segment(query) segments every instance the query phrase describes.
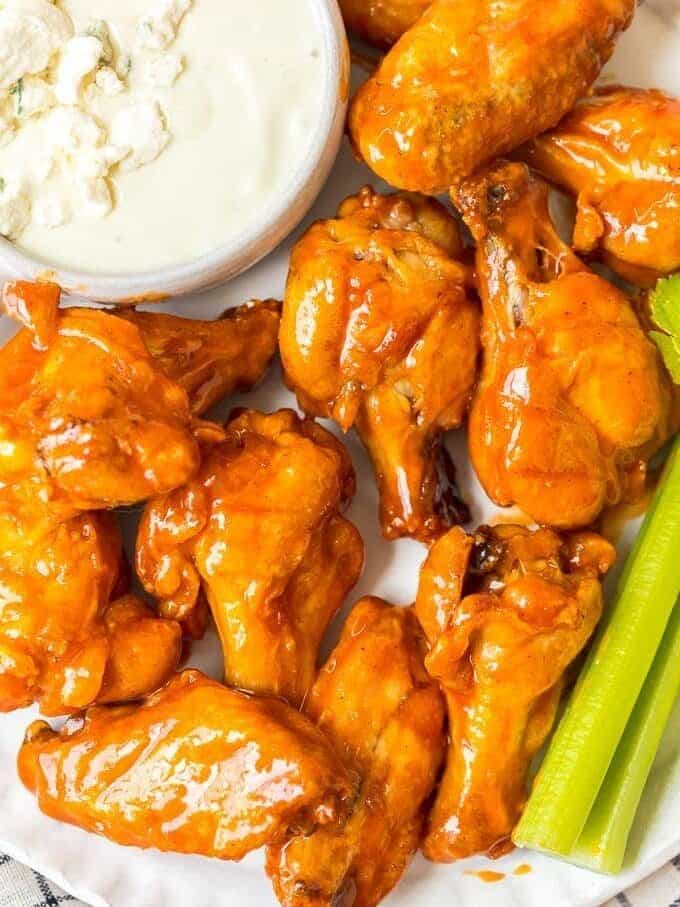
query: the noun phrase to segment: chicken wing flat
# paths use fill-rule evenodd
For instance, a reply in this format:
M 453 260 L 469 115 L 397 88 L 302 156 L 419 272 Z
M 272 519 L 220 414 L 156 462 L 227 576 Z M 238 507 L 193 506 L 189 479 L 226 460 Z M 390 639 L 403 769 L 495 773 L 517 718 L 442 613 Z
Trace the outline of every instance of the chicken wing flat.
M 142 519 L 137 542 L 137 569 L 146 589 L 160 600 L 162 614 L 185 621 L 204 590 L 219 630 L 225 658 L 225 675 L 230 685 L 256 692 L 283 696 L 298 705 L 315 679 L 317 650 L 326 627 L 357 580 L 363 564 L 363 544 L 355 527 L 341 516 L 339 510 L 354 493 L 354 471 L 344 447 L 322 427 L 286 409 L 270 415 L 245 410 L 226 426 L 226 441 L 207 450 L 197 476 L 179 490 L 150 502 Z
M 181 485 L 198 469 L 200 441 L 221 438 L 219 426 L 192 418 L 186 392 L 163 374 L 148 351 L 141 334 L 133 324 L 99 309 L 58 309 L 60 290 L 52 284 L 8 283 L 4 293 L 5 309 L 26 326 L 0 350 L 0 437 L 3 443 L 0 473 L 3 485 L 1 498 L 25 496 L 28 506 L 47 501 L 52 518 L 65 518 L 82 511 L 131 504 Z
M 462 184 L 455 197 L 477 241 L 477 272 L 483 304 L 483 372 L 472 406 L 469 424 L 470 458 L 489 496 L 501 506 L 516 504 L 537 522 L 568 528 L 590 525 L 605 505 L 614 504 L 636 491 L 648 457 L 671 433 L 671 387 L 655 346 L 646 336 L 625 294 L 589 269 L 560 240 L 548 216 L 548 187 L 523 165 L 500 162 Z
M 349 128 L 356 151 L 377 174 L 395 187 L 432 194 L 446 190 L 485 162 L 507 152 L 556 124 L 587 91 L 612 53 L 617 35 L 630 24 L 636 0 L 499 0 L 437 0 L 386 56 L 375 73 L 359 90 L 350 109 Z
M 4 510 L 0 514 L 0 711 L 9 711 L 38 701 L 44 715 L 62 715 L 94 703 L 133 699 L 153 690 L 165 682 L 177 666 L 181 652 L 181 628 L 176 622 L 160 619 L 148 606 L 131 596 L 112 601 L 124 588 L 122 544 L 114 517 L 108 514 L 83 514 L 57 524 Z
M 433 0 L 340 0 L 341 11 L 348 30 L 366 41 L 379 47 L 389 47 L 405 32 L 413 25 L 431 4 Z
M 661 276 L 680 269 L 680 100 L 656 90 L 609 86 L 598 90 L 569 113 L 555 129 L 535 139 L 517 153 L 551 181 L 577 196 L 578 211 L 573 240 L 576 251 L 598 255 L 617 273 L 636 284 L 649 287 Z
M 444 707 L 440 691 L 424 669 L 425 641 L 412 609 L 394 607 L 378 599 L 362 599 L 351 612 L 338 644 L 318 677 L 304 708 L 334 745 L 348 767 L 362 779 L 348 819 L 323 826 L 307 837 L 298 836 L 268 850 L 267 869 L 283 907 L 323 907 L 341 903 L 347 907 L 373 907 L 397 884 L 419 844 L 426 814 L 425 804 L 433 790 L 444 753 Z
M 457 221 L 437 202 L 414 195 L 380 196 L 367 187 L 343 203 L 336 219 L 316 222 L 293 249 L 282 318 L 280 346 L 287 384 L 296 392 L 301 407 L 310 415 L 333 418 L 345 432 L 355 426 L 373 461 L 380 493 L 382 530 L 386 537 L 413 536 L 426 541 L 462 518 L 463 511 L 453 492 L 453 467 L 442 441 L 442 432 L 461 425 L 475 379 L 479 342 L 479 313 L 466 287 L 470 270 L 453 257 L 463 250 Z
M 146 345 L 166 376 L 184 388 L 189 396 L 192 412 L 200 416 L 226 395 L 250 389 L 261 380 L 276 352 L 280 313 L 280 304 L 273 300 L 256 300 L 226 311 L 217 321 L 200 321 L 154 312 L 122 310 L 115 314 L 134 324 L 140 331 Z
M 354 786 L 338 758 L 312 722 L 279 700 L 256 698 L 228 689 L 194 671 L 185 671 L 139 705 L 91 708 L 83 717 L 71 719 L 59 733 L 40 721 L 30 727 L 17 761 L 22 782 L 37 795 L 39 806 L 47 815 L 102 835 L 120 844 L 237 860 L 255 848 L 277 841 L 289 832 L 310 831 L 337 818 L 346 809 Z
M 416 610 L 432 647 L 426 663 L 431 674 L 439 679 L 447 697 L 450 740 L 446 768 L 430 818 L 423 849 L 429 859 L 445 863 L 483 851 L 497 857 L 510 847 L 509 837 L 524 808 L 529 764 L 550 732 L 563 687 L 564 672 L 586 645 L 602 613 L 601 577 L 616 557 L 612 546 L 598 535 L 583 532 L 562 538 L 550 529 L 533 531 L 510 525 L 481 529 L 472 537 L 456 527 L 434 544 L 422 570 Z

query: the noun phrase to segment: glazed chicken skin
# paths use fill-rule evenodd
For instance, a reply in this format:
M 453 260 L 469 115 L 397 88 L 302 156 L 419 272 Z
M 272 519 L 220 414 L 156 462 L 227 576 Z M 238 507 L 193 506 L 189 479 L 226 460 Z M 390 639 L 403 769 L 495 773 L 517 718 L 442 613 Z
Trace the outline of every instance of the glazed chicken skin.
M 430 817 L 423 847 L 426 858 L 447 863 L 482 851 L 497 857 L 511 847 L 510 835 L 524 808 L 529 765 L 551 730 L 563 688 L 565 671 L 587 644 L 603 611 L 600 577 L 606 573 L 616 556 L 613 547 L 600 536 L 584 532 L 562 537 L 547 528 L 533 532 L 518 526 L 483 527 L 472 537 L 457 527 L 435 542 L 422 570 L 415 609 L 432 647 L 425 664 L 442 685 L 448 703 L 449 741 L 447 764 Z
M 140 331 L 147 347 L 164 374 L 182 387 L 188 393 L 193 414 L 202 415 L 212 406 L 229 394 L 252 389 L 262 378 L 277 350 L 281 305 L 273 300 L 253 300 L 241 306 L 227 310 L 216 321 L 199 321 L 156 312 L 121 310 L 115 314 L 135 325 Z
M 101 616 L 114 595 L 122 565 L 122 546 L 115 519 L 109 514 L 80 515 L 55 526 L 43 519 L 18 518 L 5 508 L 0 513 L 0 712 L 25 707 L 42 698 L 41 706 L 46 714 L 57 714 L 87 705 L 94 700 L 103 675 L 98 641 L 93 639 L 94 653 L 90 649 L 90 630 L 93 623 L 101 625 Z M 68 696 L 63 687 L 67 672 L 76 681 Z M 95 678 L 90 666 L 97 661 Z
M 113 316 L 96 310 L 59 310 L 59 290 L 55 285 L 14 283 L 6 286 L 3 300 L 7 311 L 25 325 L 0 351 L 0 679 L 0 710 L 7 711 L 39 702 L 44 715 L 67 714 L 92 703 L 138 697 L 160 686 L 175 669 L 180 658 L 181 628 L 177 623 L 161 619 L 141 601 L 131 598 L 116 600 L 125 589 L 122 547 L 115 518 L 95 511 L 129 503 L 180 484 L 198 468 L 198 438 L 221 437 L 221 428 L 193 420 L 185 391 L 158 371 L 136 328 Z
M 436 0 L 411 29 L 397 42 L 370 79 L 358 90 L 350 110 L 349 127 L 355 150 L 375 173 L 397 188 L 434 194 L 445 191 L 487 161 L 504 154 L 554 125 L 583 97 L 612 53 L 617 35 L 630 24 L 635 8 L 635 0 L 505 0 Z
M 115 599 L 126 587 L 121 540 L 114 517 L 108 514 L 83 514 L 53 526 L 44 520 L 17 519 L 10 513 L 0 511 L 0 712 L 25 707 L 37 700 L 44 715 L 59 715 L 76 711 L 92 703 L 133 699 L 163 684 L 175 670 L 181 655 L 181 628 L 176 622 L 160 619 L 147 605 L 132 596 Z
M 291 832 L 312 832 L 316 826 L 336 820 L 348 807 L 354 784 L 327 741 L 310 721 L 280 700 L 255 698 L 224 687 L 193 670 L 187 670 L 140 704 L 95 707 L 55 732 L 43 721 L 31 725 L 18 757 L 19 776 L 47 815 L 102 835 L 120 844 L 236 860 L 264 844 L 276 842 Z
M 396 608 L 376 598 L 366 598 L 356 604 L 346 623 L 340 641 L 320 673 L 305 705 L 305 712 L 315 720 L 348 767 L 361 778 L 348 820 L 328 824 L 306 837 L 299 836 L 268 850 L 266 866 L 283 907 L 323 907 L 341 903 L 347 907 L 373 907 L 397 884 L 419 844 L 426 816 L 426 803 L 433 790 L 444 754 L 444 705 L 437 685 L 424 669 L 425 640 L 412 608 Z
M 19 501 L 32 510 L 44 504 L 52 520 L 63 519 L 84 511 L 130 505 L 181 485 L 199 468 L 199 441 L 219 440 L 222 435 L 219 426 L 193 418 L 186 390 L 164 375 L 151 356 L 137 327 L 121 318 L 97 309 L 59 309 L 59 288 L 51 284 L 8 283 L 3 298 L 6 310 L 25 325 L 0 351 L 0 438 L 2 442 L 0 508 Z
M 654 344 L 646 337 L 625 294 L 587 268 L 559 238 L 549 218 L 547 186 L 523 165 L 499 162 L 464 183 L 454 196 L 477 242 L 477 275 L 483 303 L 483 369 L 468 421 L 470 458 L 488 495 L 500 506 L 517 505 L 537 522 L 567 529 L 591 524 L 603 509 L 638 493 L 647 459 L 671 433 L 671 387 Z
M 431 4 L 433 0 L 340 0 L 339 5 L 348 30 L 368 42 L 379 47 L 389 47 L 405 32 L 413 25 Z
M 413 536 L 426 541 L 465 517 L 465 512 L 453 492 L 454 469 L 442 441 L 443 431 L 460 426 L 466 411 L 475 378 L 479 343 L 479 312 L 467 289 L 471 270 L 453 258 L 463 252 L 458 223 L 438 202 L 410 194 L 381 196 L 368 187 L 342 204 L 336 219 L 316 222 L 295 246 L 292 254 L 281 323 L 280 350 L 286 379 L 306 414 L 334 419 L 346 433 L 354 425 L 374 464 L 380 495 L 381 526 L 385 537 Z
M 318 647 L 326 627 L 359 577 L 363 562 L 363 543 L 355 527 L 339 514 L 354 492 L 354 472 L 344 447 L 322 427 L 286 409 L 269 415 L 251 411 L 240 412 L 226 427 L 226 441 L 207 450 L 196 478 L 167 496 L 158 497 L 147 506 L 139 529 L 136 559 L 138 573 L 147 590 L 159 599 L 162 615 L 185 621 L 206 594 L 223 644 L 226 682 L 241 689 L 284 697 L 299 705 L 314 680 Z
M 680 100 L 656 90 L 610 86 L 599 89 L 570 112 L 554 130 L 538 137 L 517 153 L 549 180 L 576 196 L 578 209 L 573 243 L 577 251 L 598 256 L 617 273 L 633 283 L 646 287 L 652 286 L 657 278 L 680 269 Z

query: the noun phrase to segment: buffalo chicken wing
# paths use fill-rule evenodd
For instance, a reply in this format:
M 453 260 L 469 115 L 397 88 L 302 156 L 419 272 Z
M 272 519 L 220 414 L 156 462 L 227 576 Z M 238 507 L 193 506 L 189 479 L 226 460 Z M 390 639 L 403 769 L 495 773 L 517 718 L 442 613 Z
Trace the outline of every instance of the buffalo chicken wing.
M 221 438 L 219 426 L 192 418 L 187 392 L 163 373 L 149 352 L 137 326 L 99 309 L 59 308 L 59 289 L 52 284 L 7 284 L 4 294 L 5 309 L 25 325 L 0 351 L 0 478 L 2 482 L 1 501 L 24 499 L 26 507 L 48 506 L 51 519 L 65 518 L 86 510 L 111 508 L 137 502 L 179 486 L 197 470 L 199 462 L 199 442 Z
M 411 27 L 431 4 L 433 0 L 340 0 L 340 6 L 345 23 L 349 31 L 361 38 L 379 47 L 389 47 L 406 31 Z
M 475 377 L 478 349 L 479 315 L 466 286 L 470 277 L 468 268 L 454 258 L 463 248 L 457 223 L 439 203 L 413 195 L 380 196 L 368 188 L 343 203 L 336 219 L 315 223 L 293 249 L 282 318 L 280 345 L 286 380 L 307 414 L 333 418 L 345 432 L 354 424 L 373 461 L 380 493 L 382 530 L 388 538 L 408 535 L 427 540 L 459 520 L 463 513 L 453 491 L 453 467 L 442 441 L 442 432 L 460 425 L 467 407 Z
M 279 840 L 288 833 L 313 831 L 316 826 L 335 821 L 348 807 L 354 784 L 330 746 L 310 721 L 280 700 L 259 699 L 228 689 L 194 671 L 185 671 L 140 704 L 113 707 L 99 706 L 68 722 L 59 733 L 40 721 L 30 727 L 18 759 L 19 775 L 47 815 L 105 836 L 120 844 L 237 860 L 254 849 Z
M 566 528 L 584 526 L 596 519 L 602 509 L 638 492 L 646 460 L 670 434 L 672 417 L 670 384 L 654 344 L 646 336 L 627 297 L 620 290 L 588 269 L 559 238 L 548 215 L 548 188 L 523 165 L 500 162 L 462 184 L 455 197 L 477 242 L 477 273 L 483 304 L 483 372 L 472 406 L 469 424 L 470 458 L 489 496 L 501 506 L 516 504 L 538 522 Z
M 184 388 L 189 396 L 192 412 L 196 415 L 202 415 L 212 406 L 228 394 L 251 389 L 262 377 L 276 352 L 280 313 L 280 304 L 272 300 L 261 301 L 255 300 L 227 311 L 216 321 L 200 321 L 154 312 L 122 310 L 116 314 L 135 325 L 140 331 L 146 345 L 165 375 Z
M 56 524 L 5 510 L 0 513 L 0 711 L 9 711 L 38 701 L 44 715 L 62 715 L 96 703 L 130 700 L 159 687 L 174 672 L 181 655 L 181 628 L 176 622 L 159 618 L 148 606 L 133 596 L 116 597 L 125 590 L 126 573 L 118 527 L 110 514 L 82 514 Z
M 183 487 L 150 503 L 143 516 L 137 543 L 137 569 L 146 589 L 160 600 L 162 614 L 185 621 L 206 593 L 223 644 L 227 683 L 243 689 L 283 696 L 299 704 L 314 680 L 318 647 L 325 629 L 358 578 L 363 562 L 363 544 L 355 527 L 338 512 L 354 493 L 354 472 L 344 447 L 328 432 L 311 421 L 302 421 L 290 410 L 267 415 L 245 410 L 227 425 L 225 442 L 207 449 L 198 475 Z
M 425 641 L 412 609 L 396 608 L 376 598 L 359 601 L 351 613 L 339 642 L 316 681 L 304 709 L 326 735 L 349 768 L 362 779 L 347 820 L 329 824 L 306 837 L 299 836 L 269 850 L 266 866 L 283 907 L 328 907 L 341 903 L 347 907 L 371 907 L 379 902 L 399 880 L 418 847 L 424 825 L 427 801 L 434 787 L 444 752 L 444 705 L 439 691 L 424 669 Z
M 512 149 L 556 124 L 589 89 L 613 50 L 618 33 L 631 22 L 636 0 L 481 0 L 437 0 L 389 52 L 373 76 L 360 88 L 350 109 L 349 128 L 357 152 L 379 176 L 398 188 L 433 194 L 448 189 L 485 162 Z
M 586 532 L 562 538 L 548 528 L 534 531 L 510 525 L 481 529 L 472 537 L 456 527 L 435 543 L 422 570 L 416 610 L 432 647 L 426 663 L 431 674 L 441 682 L 448 704 L 450 742 L 446 768 L 430 818 L 423 848 L 427 858 L 445 863 L 483 851 L 495 857 L 509 848 L 509 837 L 523 810 L 529 764 L 550 732 L 563 687 L 565 672 L 589 640 L 603 611 L 600 579 L 614 560 L 614 550 L 602 537 Z
M 94 703 L 121 701 L 137 698 L 157 688 L 173 673 L 180 659 L 182 633 L 179 623 L 159 618 L 148 606 L 134 596 L 117 597 L 125 591 L 127 572 L 116 517 L 107 513 L 85 513 L 60 521 L 51 521 L 38 506 L 35 514 L 26 506 L 19 508 L 6 505 L 0 508 L 0 711 L 8 711 L 39 702 L 43 715 L 65 715 Z
M 136 327 L 104 312 L 87 309 L 59 310 L 59 289 L 52 284 L 7 284 L 3 299 L 6 310 L 25 326 L 0 352 L 0 710 L 7 711 L 38 701 L 44 714 L 67 714 L 90 704 L 136 698 L 160 686 L 175 669 L 180 658 L 181 630 L 176 622 L 160 619 L 142 601 L 129 597 L 117 601 L 125 586 L 125 568 L 117 523 L 111 515 L 96 511 L 134 502 L 182 483 L 198 468 L 198 440 L 222 436 L 220 428 L 193 420 L 185 391 L 157 368 Z
M 39 701 L 43 714 L 58 715 L 73 712 L 95 702 L 111 702 L 136 698 L 162 685 L 176 668 L 181 654 L 181 630 L 177 622 L 159 619 L 147 605 L 130 595 L 116 600 L 116 595 L 124 590 L 125 576 L 121 543 L 115 519 L 107 514 L 83 514 L 55 525 L 42 520 L 18 519 L 9 512 L 0 513 L 0 711 L 9 711 Z
M 658 277 L 680 269 L 680 101 L 660 91 L 610 86 L 598 90 L 569 113 L 555 129 L 536 138 L 518 153 L 552 182 L 577 196 L 578 210 L 573 240 L 576 251 L 599 255 L 614 271 L 634 283 L 650 287 Z

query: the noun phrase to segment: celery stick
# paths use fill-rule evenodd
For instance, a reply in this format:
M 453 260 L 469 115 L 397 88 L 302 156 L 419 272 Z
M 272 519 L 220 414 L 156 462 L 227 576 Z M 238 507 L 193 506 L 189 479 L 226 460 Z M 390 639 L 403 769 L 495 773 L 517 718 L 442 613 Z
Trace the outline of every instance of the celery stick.
M 576 845 L 650 669 L 680 590 L 680 439 L 676 438 L 663 476 L 620 580 L 616 601 L 604 621 L 542 765 L 523 815 L 513 835 L 516 845 L 568 856 Z
M 600 791 L 575 849 L 566 860 L 599 872 L 617 874 L 622 868 L 629 835 L 642 794 L 665 728 L 680 689 L 680 603 L 676 603 L 660 647 Z

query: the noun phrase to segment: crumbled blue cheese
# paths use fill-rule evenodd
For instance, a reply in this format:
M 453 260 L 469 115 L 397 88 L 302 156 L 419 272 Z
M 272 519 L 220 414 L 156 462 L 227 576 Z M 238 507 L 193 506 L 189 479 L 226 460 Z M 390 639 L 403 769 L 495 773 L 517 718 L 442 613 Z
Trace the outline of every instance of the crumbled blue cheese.
M 170 138 L 160 106 L 157 102 L 141 102 L 122 109 L 113 119 L 110 131 L 110 138 L 114 145 L 120 147 L 127 147 L 131 150 L 121 161 L 120 170 L 133 170 L 148 164 L 157 158 L 169 142 Z
M 96 70 L 95 83 L 98 89 L 102 91 L 105 96 L 112 97 L 121 94 L 125 89 L 125 83 L 119 77 L 115 70 L 109 66 L 102 66 Z
M 73 181 L 86 180 L 94 180 L 106 177 L 112 167 L 121 161 L 131 151 L 131 146 L 124 145 L 120 146 L 107 142 L 107 132 L 92 116 L 76 107 L 59 107 L 52 111 L 47 123 L 48 131 L 48 144 L 52 154 L 52 159 Z
M 53 149 L 75 157 L 80 151 L 103 145 L 105 136 L 104 128 L 88 113 L 75 106 L 73 107 L 59 107 L 53 110 L 45 122 L 48 145 Z
M 17 239 L 29 223 L 31 214 L 31 199 L 26 187 L 17 181 L 11 181 L 5 178 L 0 178 L 0 235 L 12 240 Z
M 14 120 L 13 113 L 11 112 L 4 99 L 0 98 L 0 148 L 11 143 L 15 136 L 14 125 Z
M 43 72 L 49 65 L 54 55 L 74 33 L 73 24 L 68 16 L 48 0 L 9 0 L 0 10 L 0 90 L 9 90 L 23 77 Z
M 170 88 L 183 71 L 183 57 L 168 51 L 193 0 L 154 0 L 149 14 L 138 20 L 133 38 L 135 47 L 125 48 L 114 45 L 108 23 L 102 19 L 87 19 L 78 35 L 69 16 L 57 4 L 58 0 L 0 0 L 0 172 L 3 176 L 0 197 L 0 233 L 16 240 L 31 221 L 41 226 L 56 227 L 82 217 L 104 217 L 111 211 L 115 198 L 110 182 L 118 171 L 130 171 L 148 165 L 162 153 L 171 138 L 159 91 Z M 17 141 L 20 151 L 3 158 L 3 145 L 9 148 Z
M 172 44 L 176 37 L 178 29 L 185 15 L 191 7 L 192 0 L 157 0 L 156 4 L 149 14 L 140 19 L 137 26 L 137 42 L 140 47 L 155 50 L 165 50 Z
M 142 75 L 143 80 L 148 86 L 165 88 L 171 86 L 176 80 L 182 72 L 184 67 L 183 59 L 180 55 L 167 53 L 163 53 L 154 55 L 144 62 L 143 66 Z
M 17 90 L 14 95 L 15 99 L 16 114 L 18 118 L 35 116 L 44 113 L 54 106 L 56 102 L 55 94 L 52 86 L 45 80 L 38 76 L 26 75 L 19 81 Z
M 113 204 L 111 192 L 107 182 L 103 177 L 95 180 L 90 180 L 79 183 L 77 187 L 80 195 L 80 208 L 82 216 L 88 218 L 98 218 L 106 216 L 112 210 Z
M 101 60 L 102 64 L 111 65 L 114 61 L 114 49 L 108 25 L 105 20 L 99 19 L 91 19 L 88 23 L 84 32 L 86 36 L 97 38 L 102 45 Z
M 85 78 L 93 73 L 102 58 L 104 48 L 102 42 L 94 36 L 86 35 L 73 37 L 62 48 L 56 70 L 55 95 L 60 104 L 67 105 L 75 105 L 79 103 L 81 89 Z
M 132 55 L 129 53 L 120 53 L 114 65 L 115 72 L 122 81 L 125 81 L 130 75 L 132 69 L 133 63 Z

